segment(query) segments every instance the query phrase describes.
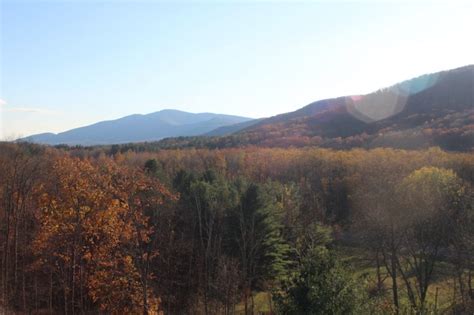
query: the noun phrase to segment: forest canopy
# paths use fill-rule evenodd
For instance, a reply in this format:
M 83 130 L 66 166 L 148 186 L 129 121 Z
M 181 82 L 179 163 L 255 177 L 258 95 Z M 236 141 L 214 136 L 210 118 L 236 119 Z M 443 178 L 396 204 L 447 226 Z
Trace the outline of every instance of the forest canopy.
M 136 152 L 93 148 L 61 149 L 28 144 L 1 143 L 0 148 L 0 205 L 1 305 L 12 312 L 57 313 L 170 314 L 358 314 L 423 313 L 449 311 L 465 315 L 473 312 L 474 194 L 474 156 L 469 153 L 454 153 L 435 148 L 421 150 L 355 149 L 344 151 L 316 148 L 277 148 L 185 149 Z

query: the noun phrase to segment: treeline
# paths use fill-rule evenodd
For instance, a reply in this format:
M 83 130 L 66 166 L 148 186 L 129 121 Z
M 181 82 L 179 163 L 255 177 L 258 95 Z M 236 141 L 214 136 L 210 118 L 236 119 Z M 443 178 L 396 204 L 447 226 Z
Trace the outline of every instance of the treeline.
M 266 313 L 273 314 L 382 314 L 413 312 L 423 313 L 449 310 L 460 315 L 474 311 L 473 269 L 474 237 L 474 158 L 472 154 L 448 153 L 438 149 L 411 151 L 387 149 L 339 151 L 319 149 L 269 149 L 253 148 L 216 150 L 196 149 L 134 152 L 97 148 L 62 150 L 26 144 L 5 144 L 0 144 L 0 202 L 1 306 L 11 312 L 56 313 L 177 314 L 254 314 L 259 307 L 256 293 L 267 292 Z M 372 266 L 369 272 L 360 274 L 345 249 L 354 251 Z M 441 294 L 432 286 L 445 279 Z
M 352 117 L 349 122 L 345 119 L 335 123 L 329 117 L 326 122 L 324 128 L 315 127 L 321 125 L 321 121 L 313 121 L 311 117 L 306 117 L 292 120 L 286 123 L 278 123 L 263 125 L 255 129 L 245 130 L 233 134 L 222 136 L 195 136 L 166 138 L 159 141 L 102 146 L 102 149 L 108 149 L 111 153 L 133 151 L 138 152 L 180 149 L 224 149 L 254 146 L 272 148 L 296 148 L 319 147 L 340 150 L 348 150 L 358 148 L 371 149 L 388 147 L 398 149 L 419 150 L 436 146 L 448 151 L 469 152 L 474 151 L 474 110 L 470 109 L 456 111 L 447 109 L 431 113 L 411 113 L 402 119 L 398 116 L 368 125 Z M 323 129 L 329 135 L 314 133 L 317 128 Z M 59 144 L 58 148 L 70 148 Z

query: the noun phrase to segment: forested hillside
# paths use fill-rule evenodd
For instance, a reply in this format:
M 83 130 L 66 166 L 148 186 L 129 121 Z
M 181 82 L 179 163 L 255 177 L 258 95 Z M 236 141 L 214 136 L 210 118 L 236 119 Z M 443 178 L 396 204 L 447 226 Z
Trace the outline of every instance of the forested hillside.
M 195 147 L 220 148 L 253 145 L 269 147 L 293 147 L 316 146 L 338 149 L 387 147 L 407 149 L 416 149 L 438 146 L 446 150 L 459 151 L 472 151 L 474 147 L 474 66 L 470 65 L 460 68 L 421 76 L 369 94 L 348 96 L 314 102 L 296 111 L 261 120 L 244 129 L 223 137 L 206 138 L 194 137 L 166 139 L 158 143 L 145 144 L 149 148 L 174 148 Z
M 256 144 L 273 145 L 312 144 L 338 148 L 363 146 L 368 147 L 388 146 L 402 148 L 418 148 L 436 145 L 451 150 L 471 150 L 474 146 L 474 65 L 461 68 L 422 76 L 367 95 L 343 97 L 313 103 L 295 112 L 278 116 L 264 120 L 257 125 L 242 131 L 241 136 Z
M 0 222 L 1 288 L 0 305 L 13 313 L 54 314 L 104 313 L 119 314 L 328 314 L 433 314 L 440 313 L 471 314 L 474 310 L 473 270 L 474 236 L 474 156 L 469 153 L 450 153 L 437 148 L 421 150 L 357 149 L 344 151 L 316 148 L 272 148 L 161 150 L 157 152 L 112 151 L 104 148 L 80 148 L 65 150 L 28 144 L 0 143 Z

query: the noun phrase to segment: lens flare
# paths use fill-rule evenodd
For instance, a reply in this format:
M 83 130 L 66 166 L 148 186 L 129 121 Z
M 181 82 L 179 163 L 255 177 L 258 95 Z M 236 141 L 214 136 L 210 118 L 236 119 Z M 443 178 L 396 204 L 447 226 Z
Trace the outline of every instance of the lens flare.
M 393 116 L 401 112 L 405 107 L 409 98 L 413 95 L 421 92 L 431 87 L 437 82 L 438 76 L 436 75 L 426 75 L 396 85 L 392 87 L 380 90 L 374 93 L 367 95 L 359 95 L 348 97 L 346 100 L 346 108 L 351 115 L 356 118 L 367 123 L 383 120 Z
M 348 112 L 356 118 L 367 123 L 369 123 L 385 119 L 397 114 L 402 111 L 406 104 L 407 96 L 404 94 L 395 93 L 391 91 L 379 91 L 372 95 L 351 97 L 347 101 L 346 105 Z

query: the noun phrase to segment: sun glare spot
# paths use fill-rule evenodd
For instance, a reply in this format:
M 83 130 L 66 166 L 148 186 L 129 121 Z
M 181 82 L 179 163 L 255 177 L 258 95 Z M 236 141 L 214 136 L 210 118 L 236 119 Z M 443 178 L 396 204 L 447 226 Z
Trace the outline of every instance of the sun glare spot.
M 356 118 L 367 123 L 373 122 L 388 118 L 401 112 L 406 105 L 407 97 L 405 93 L 399 93 L 396 91 L 384 90 L 369 96 L 360 96 L 349 98 L 346 104 L 349 113 L 353 115 Z
M 367 123 L 373 122 L 389 118 L 401 112 L 405 107 L 409 98 L 413 95 L 421 92 L 433 86 L 438 81 L 438 75 L 429 74 L 410 80 L 403 82 L 392 87 L 380 90 L 372 94 L 365 96 L 356 95 L 347 98 L 346 105 L 348 112 L 356 118 Z

